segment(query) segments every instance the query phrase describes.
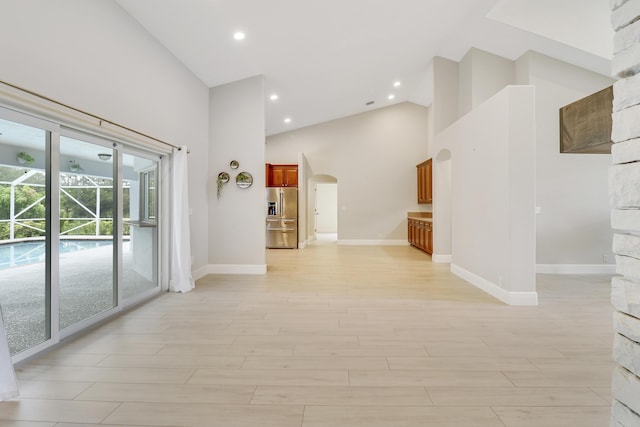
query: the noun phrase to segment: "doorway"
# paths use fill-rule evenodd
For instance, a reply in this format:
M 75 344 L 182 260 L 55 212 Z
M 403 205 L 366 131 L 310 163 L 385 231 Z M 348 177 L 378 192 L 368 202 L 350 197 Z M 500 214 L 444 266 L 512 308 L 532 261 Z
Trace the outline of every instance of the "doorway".
M 314 211 L 315 215 L 315 232 L 317 241 L 328 242 L 333 242 L 337 241 L 338 231 L 338 220 L 337 183 L 317 183 L 314 189 L 316 203 Z
M 308 180 L 308 191 L 306 200 L 307 212 L 306 216 L 307 220 L 306 227 L 307 238 L 310 243 L 316 243 L 320 242 L 327 243 L 335 243 L 338 238 L 339 229 L 338 218 L 338 181 L 334 176 L 321 174 L 311 176 Z

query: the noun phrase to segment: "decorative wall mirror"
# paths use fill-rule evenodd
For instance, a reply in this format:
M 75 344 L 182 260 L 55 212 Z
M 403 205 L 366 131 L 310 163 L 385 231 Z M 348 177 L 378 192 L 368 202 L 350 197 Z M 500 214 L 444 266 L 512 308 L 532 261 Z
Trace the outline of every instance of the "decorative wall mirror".
M 230 179 L 230 177 L 228 173 L 226 172 L 220 172 L 218 176 L 218 181 L 222 182 L 223 184 L 228 182 Z
M 247 172 L 240 172 L 236 177 L 236 183 L 239 188 L 250 188 L 253 182 L 253 178 L 251 174 Z

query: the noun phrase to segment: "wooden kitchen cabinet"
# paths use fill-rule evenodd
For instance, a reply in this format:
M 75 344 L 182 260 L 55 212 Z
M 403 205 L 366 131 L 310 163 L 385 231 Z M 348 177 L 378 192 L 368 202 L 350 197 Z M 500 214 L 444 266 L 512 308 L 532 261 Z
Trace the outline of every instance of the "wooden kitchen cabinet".
M 430 254 L 433 254 L 433 231 L 432 222 L 425 222 L 425 247 L 423 250 Z
M 407 220 L 408 224 L 408 240 L 411 245 L 430 254 L 433 254 L 433 226 L 431 221 L 410 218 Z
M 426 238 L 425 225 L 423 221 L 418 221 L 418 236 L 417 247 L 422 250 L 424 250 L 426 245 Z
M 432 204 L 432 159 L 429 159 L 417 165 L 417 170 L 418 204 Z
M 298 165 L 292 164 L 266 164 L 265 170 L 266 176 L 266 187 L 298 187 Z
M 417 238 L 417 224 L 415 220 L 409 218 L 408 222 L 409 226 L 408 235 L 409 243 L 413 245 Z
M 414 242 L 416 238 L 416 221 L 412 219 L 409 218 L 407 221 L 408 225 L 408 230 L 407 234 L 408 238 L 408 242 L 412 245 L 414 245 Z

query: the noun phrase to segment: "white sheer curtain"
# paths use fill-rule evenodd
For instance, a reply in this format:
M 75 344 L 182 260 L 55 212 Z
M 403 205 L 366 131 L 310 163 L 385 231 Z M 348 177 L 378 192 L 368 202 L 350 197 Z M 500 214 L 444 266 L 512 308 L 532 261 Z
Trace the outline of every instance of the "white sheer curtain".
M 14 367 L 11 358 L 2 314 L 0 308 L 0 401 L 8 400 L 18 396 L 18 387 Z
M 172 195 L 173 199 L 171 205 L 171 267 L 170 292 L 190 292 L 195 286 L 191 271 L 190 233 L 188 189 L 188 174 L 187 147 L 183 146 L 180 150 L 174 148 L 172 168 Z

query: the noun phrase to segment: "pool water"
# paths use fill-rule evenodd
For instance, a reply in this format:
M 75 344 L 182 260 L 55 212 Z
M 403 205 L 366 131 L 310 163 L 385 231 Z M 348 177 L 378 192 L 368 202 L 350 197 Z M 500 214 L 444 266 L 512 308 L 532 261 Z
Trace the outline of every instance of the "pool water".
M 0 270 L 13 267 L 45 262 L 45 252 L 46 250 L 44 241 L 30 241 L 28 242 L 21 242 L 0 244 Z M 74 252 L 106 246 L 112 244 L 112 240 L 62 240 L 60 243 L 59 253 L 66 253 Z

